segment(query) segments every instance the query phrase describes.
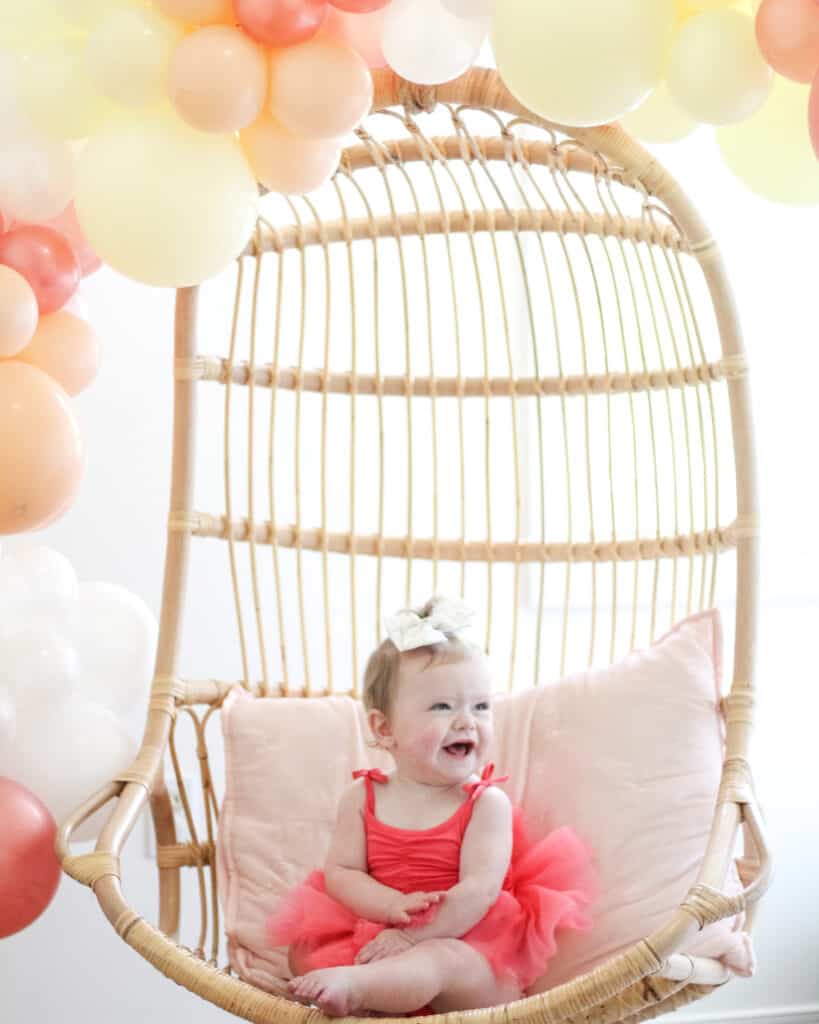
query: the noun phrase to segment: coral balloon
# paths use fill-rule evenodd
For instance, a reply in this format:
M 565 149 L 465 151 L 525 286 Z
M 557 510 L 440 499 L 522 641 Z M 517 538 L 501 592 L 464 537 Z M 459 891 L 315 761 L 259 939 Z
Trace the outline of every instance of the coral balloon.
M 65 237 L 71 245 L 79 264 L 81 275 L 86 276 L 94 272 L 101 267 L 102 262 L 91 247 L 84 235 L 77 219 L 73 201 L 56 217 L 49 221 L 47 226 L 51 227 Z
M 733 10 L 718 10 L 693 16 L 680 27 L 670 52 L 667 73 L 668 89 L 675 102 L 698 122 L 720 125 L 743 121 L 763 104 L 771 89 L 773 73 L 762 57 L 757 46 L 752 17 Z
M 329 0 L 330 5 L 339 10 L 355 14 L 362 14 L 371 13 L 385 7 L 391 0 Z
M 84 47 L 72 39 L 40 47 L 25 58 L 20 64 L 19 91 L 22 106 L 37 130 L 49 138 L 66 139 L 80 139 L 96 132 L 111 113 L 111 105 L 95 87 L 88 69 Z
M 696 124 L 674 101 L 669 94 L 666 84 L 662 82 L 639 107 L 624 116 L 620 122 L 622 127 L 632 135 L 640 140 L 653 143 L 668 143 L 677 141 L 688 135 L 696 128 Z
M 0 168 L 0 205 L 10 217 L 26 222 L 42 222 L 58 215 L 72 199 L 75 184 L 73 152 L 68 144 L 30 135 L 4 138 Z
M 757 41 L 762 54 L 774 70 L 784 76 L 798 82 L 810 83 L 819 68 L 819 6 L 815 0 L 763 0 L 756 16 L 755 27 Z
M 336 140 L 308 139 L 292 135 L 275 122 L 269 114 L 264 116 L 240 134 L 240 140 L 257 180 L 268 190 L 288 194 L 302 194 L 316 189 L 330 178 L 338 166 L 341 149 Z
M 25 278 L 12 268 L 0 264 L 0 358 L 7 358 L 15 355 L 29 343 L 37 327 L 38 311 L 36 296 Z
M 199 283 L 227 266 L 244 248 L 254 228 L 259 188 L 236 138 L 198 132 L 169 111 L 159 109 L 128 122 L 111 125 L 91 139 L 78 160 L 76 207 L 79 223 L 90 244 L 106 264 L 136 280 L 165 287 L 181 287 Z
M 666 50 L 676 21 L 674 0 L 607 0 L 604 13 L 598 0 L 502 0 L 494 16 L 491 37 L 499 71 L 509 89 L 526 106 L 550 120 L 569 125 L 586 126 L 602 124 L 617 119 L 638 105 L 661 81 Z
M 369 14 L 349 14 L 334 7 L 329 7 L 326 19 L 321 31 L 326 37 L 351 48 L 359 54 L 370 69 L 386 67 L 386 61 L 381 43 L 386 7 Z
M 338 138 L 355 128 L 370 109 L 373 92 L 372 79 L 366 64 L 354 50 L 325 39 L 318 39 L 285 49 L 274 55 L 271 64 L 269 106 L 274 118 L 293 134 L 311 138 Z
M 37 298 L 40 314 L 50 313 L 62 307 L 76 290 L 80 279 L 80 270 L 78 262 L 70 243 L 54 229 L 40 225 L 20 225 L 0 237 L 0 264 L 13 268 L 27 280 Z
M 98 337 L 88 323 L 71 313 L 61 310 L 48 316 L 42 317 L 31 341 L 17 356 L 18 360 L 40 368 L 60 384 L 70 396 L 75 396 L 84 390 L 96 378 L 100 363 L 100 345 Z
M 436 84 L 451 80 L 463 72 L 474 62 L 489 31 L 489 18 L 463 18 L 455 16 L 445 8 L 440 0 L 393 0 L 386 13 L 382 37 L 383 52 L 389 65 L 401 76 L 413 82 L 423 84 Z
M 147 9 L 132 7 L 119 7 L 109 12 L 89 33 L 86 49 L 89 70 L 93 80 L 102 93 L 117 103 L 131 107 L 139 107 L 160 101 L 163 95 L 165 74 L 174 48 L 184 34 L 182 26 Z
M 234 17 L 232 0 L 154 0 L 155 6 L 166 15 L 179 20 L 187 24 L 204 25 L 218 23 L 233 23 Z
M 808 115 L 809 88 L 775 75 L 772 91 L 764 104 L 752 117 L 739 124 L 721 128 L 717 132 L 717 139 L 723 158 L 730 169 L 748 188 L 770 200 L 797 206 L 819 203 L 819 171 L 805 126 Z
M 41 915 L 51 902 L 59 885 L 61 869 L 55 853 L 56 822 L 42 801 L 25 787 L 9 778 L 0 777 L 0 819 L 3 823 L 3 835 L 0 841 L 0 939 L 21 931 Z
M 261 112 L 266 97 L 268 84 L 268 64 L 265 51 L 238 29 L 226 26 L 211 26 L 200 29 L 185 37 L 176 48 L 169 63 L 167 85 L 168 93 L 179 114 L 192 126 L 203 131 L 223 133 L 237 131 L 253 122 Z
M 327 11 L 327 0 L 234 0 L 234 5 L 236 20 L 249 35 L 265 45 L 280 47 L 290 46 L 311 39 L 320 28 Z
M 74 500 L 83 475 L 85 460 L 84 445 L 67 394 L 55 381 L 38 368 L 15 361 L 0 363 L 0 534 L 12 534 L 40 528 L 62 515 Z

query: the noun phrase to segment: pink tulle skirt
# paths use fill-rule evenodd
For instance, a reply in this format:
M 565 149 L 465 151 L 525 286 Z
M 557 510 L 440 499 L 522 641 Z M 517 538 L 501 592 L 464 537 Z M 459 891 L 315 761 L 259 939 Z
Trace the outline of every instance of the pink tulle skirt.
M 500 896 L 482 919 L 460 938 L 485 956 L 499 981 L 514 981 L 522 991 L 544 972 L 557 947 L 556 933 L 561 929 L 588 930 L 593 925 L 587 909 L 597 893 L 589 849 L 570 827 L 559 828 L 533 844 L 527 841 L 518 809 L 516 813 L 512 861 Z M 389 925 L 362 918 L 326 892 L 323 872 L 315 871 L 285 898 L 268 921 L 267 934 L 272 946 L 287 946 L 300 942 L 306 970 L 353 964 L 358 951 Z M 414 916 L 408 929 L 428 923 L 438 913 L 438 905 Z M 415 883 L 404 891 L 415 891 L 424 887 Z

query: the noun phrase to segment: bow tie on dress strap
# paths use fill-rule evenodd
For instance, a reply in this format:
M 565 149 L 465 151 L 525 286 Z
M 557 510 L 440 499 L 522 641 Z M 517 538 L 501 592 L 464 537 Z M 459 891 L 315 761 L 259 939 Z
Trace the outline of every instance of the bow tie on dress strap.
M 464 784 L 462 788 L 466 792 L 471 795 L 473 794 L 478 795 L 484 790 L 493 785 L 501 784 L 509 780 L 510 776 L 507 775 L 494 778 L 492 776 L 495 767 L 493 763 L 489 763 L 485 767 L 482 773 L 480 781 Z
M 387 783 L 388 779 L 387 775 L 382 770 L 375 768 L 377 769 L 364 769 L 353 771 L 352 775 L 353 779 L 357 779 L 363 777 L 369 778 L 373 781 L 381 783 Z
M 447 639 L 447 635 L 456 634 L 467 628 L 474 616 L 474 611 L 459 600 L 441 599 L 435 605 L 429 614 L 423 618 L 416 612 L 410 609 L 404 609 L 385 620 L 385 628 L 389 638 L 399 651 L 403 652 L 443 642 Z

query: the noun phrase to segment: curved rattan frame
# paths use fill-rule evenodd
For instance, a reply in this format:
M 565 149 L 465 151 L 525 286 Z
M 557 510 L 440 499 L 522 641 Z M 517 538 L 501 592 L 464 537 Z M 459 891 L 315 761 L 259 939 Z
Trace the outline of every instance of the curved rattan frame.
M 662 927 L 624 953 L 579 979 L 506 1006 L 468 1013 L 472 1022 L 487 1024 L 499 1015 L 515 1021 L 643 1020 L 695 1000 L 726 979 L 716 963 L 677 954 L 702 926 L 745 909 L 750 927 L 754 907 L 770 878 L 770 861 L 747 758 L 753 716 L 758 556 L 756 479 L 749 388 L 746 374 L 731 374 L 727 380 L 736 464 L 737 518 L 733 531 L 737 552 L 737 604 L 733 682 L 723 708 L 727 725 L 726 759 L 708 847 L 695 884 L 684 902 Z M 214 967 L 167 937 L 175 932 L 179 907 L 178 865 L 160 864 L 160 930 L 150 925 L 126 903 L 120 885 L 120 852 L 147 800 L 151 799 L 159 844 L 174 843 L 174 830 L 161 770 L 173 719 L 180 705 L 216 702 L 221 695 L 211 684 L 185 684 L 177 678 L 177 660 L 192 524 L 195 373 L 176 373 L 170 516 L 156 670 L 143 745 L 132 767 L 81 806 L 61 828 L 56 846 L 65 871 L 91 888 L 119 936 L 168 977 L 236 1015 L 252 1021 L 303 1023 L 317 1011 L 263 992 Z M 375 74 L 374 110 L 401 104 L 410 110 L 429 109 L 438 101 L 485 107 L 521 117 L 572 136 L 588 150 L 623 169 L 623 179 L 643 188 L 666 204 L 703 272 L 712 300 L 722 344 L 723 365 L 741 365 L 744 355 L 737 314 L 719 251 L 699 215 L 671 175 L 616 125 L 575 130 L 549 123 L 531 114 L 515 100 L 492 70 L 474 68 L 457 80 L 435 89 L 414 87 L 386 71 Z M 197 288 L 178 292 L 175 327 L 175 365 L 195 366 Z M 115 805 L 92 853 L 74 857 L 69 846 L 74 828 L 96 810 L 115 798 Z M 718 891 L 741 828 L 745 853 L 740 865 L 745 891 L 732 898 Z M 350 167 L 361 157 L 359 146 L 344 154 Z

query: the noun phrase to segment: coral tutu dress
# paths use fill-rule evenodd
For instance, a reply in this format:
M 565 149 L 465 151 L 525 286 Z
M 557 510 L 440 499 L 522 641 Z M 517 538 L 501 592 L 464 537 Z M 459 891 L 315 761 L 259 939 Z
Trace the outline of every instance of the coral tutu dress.
M 560 929 L 589 930 L 592 922 L 586 910 L 596 894 L 590 851 L 570 827 L 560 827 L 534 843 L 527 839 L 520 808 L 513 808 L 513 847 L 510 865 L 499 896 L 482 919 L 460 938 L 484 955 L 499 980 L 516 982 L 522 991 L 541 975 L 556 949 L 555 933 Z M 421 830 L 400 829 L 383 823 L 375 815 L 374 783 L 385 784 L 389 778 L 378 769 L 353 772 L 353 778 L 365 777 L 366 792 L 365 823 L 369 874 L 381 883 L 405 893 L 449 890 L 459 882 L 460 847 L 476 801 L 488 787 L 505 781 L 509 777 L 493 778 L 494 765 L 488 764 L 480 781 L 463 785 L 469 797 L 450 818 L 436 826 Z M 304 943 L 306 970 L 353 964 L 358 951 L 389 925 L 363 918 L 326 893 L 323 871 L 314 871 L 302 884 L 290 892 L 268 920 L 267 933 L 272 946 Z M 406 930 L 430 922 L 440 907 L 436 905 L 414 915 Z

